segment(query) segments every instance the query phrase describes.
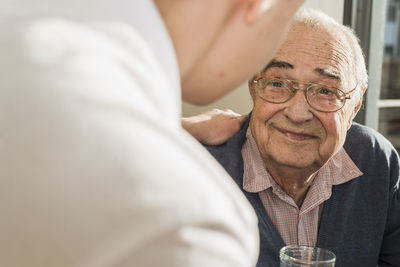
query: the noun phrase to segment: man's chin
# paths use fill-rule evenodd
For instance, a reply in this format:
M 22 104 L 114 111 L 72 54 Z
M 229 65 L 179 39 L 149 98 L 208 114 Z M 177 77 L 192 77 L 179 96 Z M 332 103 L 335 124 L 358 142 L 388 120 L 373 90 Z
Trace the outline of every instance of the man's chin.
M 304 155 L 304 154 L 297 152 L 295 155 L 295 152 L 290 152 L 293 153 L 293 157 L 288 157 L 288 152 L 286 153 L 282 153 L 272 158 L 277 165 L 283 167 L 281 168 L 302 169 L 315 168 L 315 166 L 319 165 L 317 159 L 313 156 Z

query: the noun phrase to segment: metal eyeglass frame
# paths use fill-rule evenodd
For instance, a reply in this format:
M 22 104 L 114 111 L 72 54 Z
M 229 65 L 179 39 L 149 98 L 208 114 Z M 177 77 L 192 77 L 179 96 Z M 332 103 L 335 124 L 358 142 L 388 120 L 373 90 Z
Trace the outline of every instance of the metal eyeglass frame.
M 321 84 L 315 83 L 306 83 L 294 80 L 277 77 L 269 76 L 264 76 L 257 79 L 253 79 L 251 83 L 254 90 L 253 84 L 257 84 L 258 81 L 265 78 L 270 79 L 275 79 L 282 82 L 286 85 L 289 84 L 290 86 L 285 87 L 291 91 L 291 96 L 284 101 L 276 102 L 266 99 L 256 90 L 258 95 L 265 101 L 270 103 L 279 104 L 284 103 L 288 101 L 295 95 L 298 90 L 303 90 L 305 93 L 305 98 L 309 106 L 314 109 L 321 112 L 328 113 L 336 112 L 344 107 L 347 100 L 351 98 L 349 94 L 355 91 L 357 87 L 357 84 L 351 91 L 345 92 L 335 87 L 326 86 Z M 343 94 L 339 100 L 342 101 L 342 105 L 338 108 L 334 110 L 328 110 L 330 111 L 323 110 L 316 108 L 310 103 L 308 94 L 308 90 L 312 87 L 317 85 L 325 87 L 330 89 L 334 89 Z M 299 85 L 303 85 L 301 89 Z

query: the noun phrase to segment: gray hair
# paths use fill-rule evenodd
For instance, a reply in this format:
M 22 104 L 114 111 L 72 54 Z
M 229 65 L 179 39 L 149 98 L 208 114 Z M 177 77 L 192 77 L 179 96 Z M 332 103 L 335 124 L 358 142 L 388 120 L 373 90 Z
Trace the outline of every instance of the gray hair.
M 343 39 L 346 41 L 350 49 L 351 60 L 350 65 L 351 70 L 353 70 L 352 76 L 353 76 L 357 85 L 362 89 L 366 88 L 368 85 L 368 76 L 363 52 L 360 45 L 359 39 L 355 33 L 352 29 L 337 22 L 333 19 L 322 12 L 314 9 L 300 9 L 294 17 L 292 22 L 292 26 L 301 25 L 311 29 L 327 31 L 333 35 Z

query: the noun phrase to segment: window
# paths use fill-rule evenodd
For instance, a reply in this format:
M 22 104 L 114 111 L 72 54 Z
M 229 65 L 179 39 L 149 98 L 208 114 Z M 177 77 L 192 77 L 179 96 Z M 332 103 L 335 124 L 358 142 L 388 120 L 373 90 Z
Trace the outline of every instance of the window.
M 390 22 L 395 22 L 396 18 L 396 9 L 395 5 L 390 4 L 388 7 L 387 16 L 387 21 Z
M 365 97 L 364 108 L 356 118 L 356 121 L 376 129 L 390 140 L 400 153 L 400 0 L 381 0 L 377 1 L 367 0 L 347 0 L 345 6 L 348 10 L 344 12 L 344 23 L 352 26 L 360 38 L 361 44 L 366 57 L 369 74 L 369 87 Z

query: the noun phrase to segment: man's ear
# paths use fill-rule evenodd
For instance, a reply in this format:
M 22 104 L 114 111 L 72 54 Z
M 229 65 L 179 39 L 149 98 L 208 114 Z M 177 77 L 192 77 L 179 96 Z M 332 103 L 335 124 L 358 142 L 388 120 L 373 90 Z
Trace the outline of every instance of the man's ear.
M 266 9 L 270 4 L 271 0 L 246 0 L 246 4 L 245 9 L 246 7 L 245 13 L 245 17 L 244 17 L 246 24 L 250 25 L 254 23 L 260 15 L 264 9 Z
M 359 100 L 357 104 L 353 109 L 352 114 L 350 117 L 348 124 L 348 129 L 350 128 L 353 120 L 356 116 L 358 112 L 363 105 L 363 97 L 365 92 L 367 88 L 368 87 L 366 87 L 361 90 L 361 95 Z
M 253 86 L 254 84 L 253 83 L 254 79 L 250 79 L 248 82 L 248 86 L 249 92 L 254 102 L 255 95 L 254 86 Z
M 359 101 L 355 107 L 354 106 L 353 114 L 353 118 L 355 117 L 360 109 L 363 105 L 363 99 L 366 89 L 367 91 L 367 86 L 366 86 L 361 89 L 361 93 Z

